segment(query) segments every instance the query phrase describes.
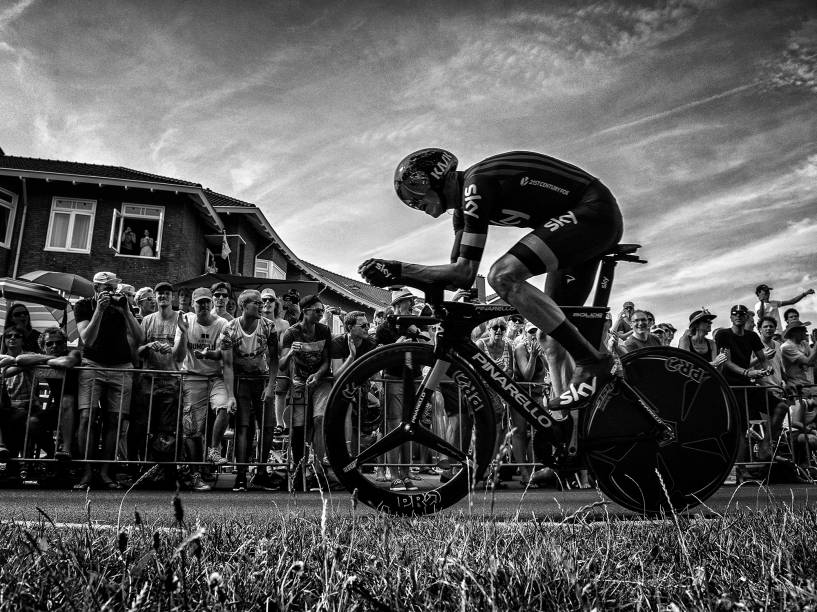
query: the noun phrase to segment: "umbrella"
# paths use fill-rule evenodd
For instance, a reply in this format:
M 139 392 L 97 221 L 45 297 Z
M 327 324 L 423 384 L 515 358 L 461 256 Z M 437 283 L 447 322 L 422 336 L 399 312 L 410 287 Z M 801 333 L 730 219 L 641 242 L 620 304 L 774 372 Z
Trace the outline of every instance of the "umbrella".
M 83 277 L 76 274 L 64 272 L 41 270 L 37 270 L 23 275 L 20 278 L 60 290 L 68 297 L 93 297 L 94 293 L 94 287 L 92 282 Z
M 40 330 L 58 324 L 63 327 L 71 340 L 76 339 L 77 335 L 76 325 L 68 300 L 59 295 L 55 290 L 40 284 L 24 280 L 8 278 L 0 278 L 0 329 L 4 328 L 7 310 L 15 303 L 22 302 L 29 310 L 32 326 Z

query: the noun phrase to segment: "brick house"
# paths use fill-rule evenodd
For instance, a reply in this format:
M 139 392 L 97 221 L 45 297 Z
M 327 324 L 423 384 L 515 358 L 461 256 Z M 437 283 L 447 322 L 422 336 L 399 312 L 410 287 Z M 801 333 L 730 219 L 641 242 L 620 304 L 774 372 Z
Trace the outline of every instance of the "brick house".
M 0 276 L 16 277 L 38 269 L 72 272 L 90 279 L 97 270 L 112 270 L 134 286 L 152 285 L 162 278 L 176 283 L 212 271 L 281 280 L 309 280 L 321 282 L 321 294 L 327 304 L 370 312 L 389 303 L 389 292 L 347 279 L 301 261 L 282 241 L 258 207 L 202 187 L 196 183 L 120 167 L 4 155 L 0 154 Z M 221 259 L 222 245 L 226 241 L 230 251 L 228 259 Z

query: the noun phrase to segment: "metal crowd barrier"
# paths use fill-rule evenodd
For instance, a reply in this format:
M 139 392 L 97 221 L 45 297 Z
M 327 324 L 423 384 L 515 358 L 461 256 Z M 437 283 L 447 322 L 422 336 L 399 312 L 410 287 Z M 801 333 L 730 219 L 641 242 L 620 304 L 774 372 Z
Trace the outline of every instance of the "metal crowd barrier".
M 10 461 L 31 464 L 60 463 L 54 453 L 66 444 L 65 437 L 70 432 L 69 450 L 73 464 L 108 464 L 125 465 L 144 471 L 145 466 L 213 466 L 207 459 L 212 435 L 213 411 L 207 406 L 201 457 L 186 456 L 184 450 L 184 381 L 202 378 L 179 371 L 77 367 L 68 371 L 39 366 L 33 369 L 32 392 L 28 400 L 23 430 L 9 426 L 9 415 L 0 416 L 6 445 L 18 450 Z M 315 457 L 311 438 L 309 412 L 311 390 L 278 376 L 277 385 L 291 384 L 286 396 L 288 435 L 269 438 L 269 418 L 274 418 L 274 407 L 261 410 L 260 423 L 251 419 L 248 431 L 248 460 L 239 462 L 235 456 L 237 427 L 230 423 L 219 451 L 228 461 L 216 469 L 234 471 L 238 468 L 274 469 L 291 476 L 294 471 L 305 477 L 304 463 L 321 462 L 324 457 Z M 786 423 L 778 440 L 770 440 L 770 416 L 776 402 L 782 398 L 789 404 L 800 401 L 810 391 L 801 389 L 796 397 L 786 396 L 781 388 L 742 386 L 731 388 L 745 409 L 748 424 L 746 449 L 737 464 L 744 468 L 769 468 L 782 457 L 814 467 L 814 448 L 798 449 L 791 425 Z M 102 447 L 96 423 L 106 410 L 95 397 L 91 396 L 89 417 L 83 420 L 78 413 L 79 392 L 72 402 L 63 383 L 59 399 L 51 396 L 47 380 L 58 381 L 90 371 L 95 373 L 95 380 L 103 376 L 113 385 L 130 386 L 130 404 L 125 411 L 126 394 L 120 394 L 116 420 L 116 449 L 107 456 L 101 456 Z M 348 423 L 348 444 L 357 449 L 385 433 L 391 379 L 377 379 L 373 389 L 380 397 L 369 392 L 357 394 L 357 423 Z M 514 461 L 511 434 L 514 419 L 497 397 L 497 435 L 495 455 L 501 458 L 496 467 L 532 469 L 540 465 L 532 451 L 533 429 L 528 428 L 523 439 L 528 441 L 524 461 Z M 411 443 L 403 459 L 380 461 L 369 466 L 372 470 L 405 469 L 438 473 L 447 459 Z M 372 396 L 379 404 L 380 414 L 376 431 L 363 423 L 362 416 L 372 405 Z M 438 433 L 445 433 L 447 416 L 438 407 L 432 414 L 430 426 Z M 241 385 L 267 378 L 262 376 L 236 376 L 237 398 Z M 467 431 L 460 420 L 458 444 L 462 447 Z M 458 386 L 457 410 L 462 410 L 465 400 Z M 304 424 L 295 423 L 297 408 L 302 411 Z M 14 408 L 18 422 L 23 415 L 19 402 Z M 270 449 L 268 456 L 262 456 L 263 449 Z M 521 386 L 529 386 L 535 383 L 517 383 Z

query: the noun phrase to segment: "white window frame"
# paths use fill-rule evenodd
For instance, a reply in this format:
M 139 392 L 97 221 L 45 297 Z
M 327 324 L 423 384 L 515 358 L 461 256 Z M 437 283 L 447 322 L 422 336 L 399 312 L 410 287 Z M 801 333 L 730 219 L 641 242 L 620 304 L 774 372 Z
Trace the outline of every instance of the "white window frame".
M 111 230 L 109 240 L 109 247 L 115 251 L 115 257 L 121 257 L 157 260 L 161 258 L 162 239 L 165 214 L 165 207 L 160 205 L 123 202 L 120 209 L 114 209 L 112 217 Z M 145 219 L 153 221 L 159 220 L 157 234 L 154 238 L 155 242 L 154 256 L 150 257 L 134 254 L 120 254 L 122 232 L 126 219 Z M 127 211 L 128 207 L 143 209 L 151 209 L 157 211 L 158 215 L 141 213 L 133 210 Z M 137 240 L 141 240 L 141 237 L 137 236 Z
M 15 220 L 18 196 L 12 192 L 0 188 L 0 207 L 6 208 L 10 211 L 8 224 L 5 236 L 0 236 L 0 247 L 10 249 L 11 247 L 11 238 Z
M 276 265 L 273 261 L 260 258 L 256 258 L 254 272 L 254 276 L 263 278 L 283 280 L 286 278 L 285 271 L 280 267 Z M 259 266 L 264 267 L 266 270 L 263 277 L 258 275 Z
M 45 251 L 64 252 L 86 254 L 90 254 L 92 243 L 97 201 L 77 198 L 53 196 L 46 239 L 44 249 Z M 65 247 L 55 247 L 51 246 L 52 232 L 54 223 L 54 216 L 56 212 L 70 215 Z M 70 245 L 73 232 L 75 218 L 81 215 L 90 217 L 90 222 L 87 241 L 84 248 L 71 248 Z M 82 203 L 91 205 L 90 211 L 82 210 L 78 211 L 65 208 L 61 209 L 55 208 L 60 203 Z

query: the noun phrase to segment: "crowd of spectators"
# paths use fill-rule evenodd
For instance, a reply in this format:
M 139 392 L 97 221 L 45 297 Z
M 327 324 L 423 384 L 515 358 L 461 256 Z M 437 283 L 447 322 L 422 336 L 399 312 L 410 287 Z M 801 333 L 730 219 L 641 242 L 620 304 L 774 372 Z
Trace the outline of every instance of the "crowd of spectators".
M 7 313 L 0 349 L 3 378 L 0 412 L 0 461 L 3 481 L 118 489 L 137 480 L 150 485 L 208 491 L 226 463 L 233 465 L 233 490 L 331 489 L 340 486 L 325 459 L 323 424 L 332 379 L 376 346 L 400 342 L 434 342 L 434 328 L 398 327 L 385 315 L 419 313 L 424 304 L 406 288 L 394 293 L 390 308 L 375 313 L 371 323 L 363 311 L 344 312 L 324 304 L 318 295 L 300 296 L 295 290 L 280 296 L 271 288 L 235 292 L 225 281 L 188 291 L 163 282 L 136 290 L 109 271 L 93 275 L 94 295 L 73 305 L 82 348 L 73 348 L 62 329 L 33 330 L 26 305 L 16 303 Z M 751 449 L 756 460 L 769 460 L 785 427 L 793 433 L 795 461 L 808 468 L 810 452 L 817 448 L 817 388 L 814 384 L 817 336 L 791 307 L 814 290 L 783 301 L 770 300 L 771 287 L 759 285 L 754 311 L 738 303 L 730 309 L 730 326 L 711 332 L 716 315 L 705 308 L 693 311 L 676 345 L 701 357 L 722 373 L 751 420 L 765 422 L 763 439 Z M 517 315 L 492 319 L 473 330 L 474 342 L 510 377 L 527 387 L 531 396 L 543 406 L 565 372 L 552 377 L 548 367 L 549 340 L 532 324 Z M 524 486 L 549 486 L 571 480 L 579 488 L 590 485 L 587 473 L 558 474 L 548 467 L 554 449 L 532 433 L 524 418 L 492 393 L 497 429 L 494 451 L 515 467 L 491 472 L 490 486 L 503 487 L 517 476 Z M 617 355 L 647 347 L 669 346 L 678 331 L 669 323 L 657 323 L 653 314 L 628 300 L 616 318 L 608 315 L 604 341 L 608 350 Z M 354 409 L 357 417 L 347 436 L 356 445 L 394 428 L 403 416 L 402 373 L 386 369 L 381 386 Z M 417 490 L 416 479 L 432 476 L 446 482 L 454 468 L 443 459 L 420 455 L 410 444 L 390 450 L 374 475 L 395 491 Z M 438 424 L 450 438 L 452 428 L 471 426 L 446 413 Z M 276 457 L 290 466 L 289 470 L 272 469 Z M 454 299 L 474 299 L 471 292 L 459 292 Z M 747 460 L 750 448 L 743 448 L 740 459 Z M 34 457 L 57 460 L 35 463 Z M 277 452 L 286 446 L 288 458 Z

